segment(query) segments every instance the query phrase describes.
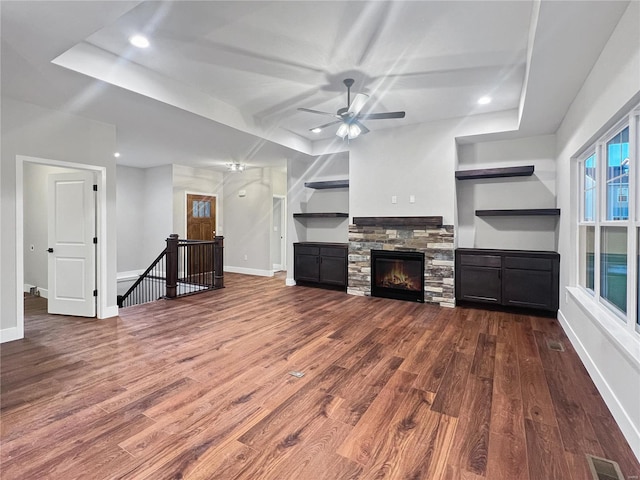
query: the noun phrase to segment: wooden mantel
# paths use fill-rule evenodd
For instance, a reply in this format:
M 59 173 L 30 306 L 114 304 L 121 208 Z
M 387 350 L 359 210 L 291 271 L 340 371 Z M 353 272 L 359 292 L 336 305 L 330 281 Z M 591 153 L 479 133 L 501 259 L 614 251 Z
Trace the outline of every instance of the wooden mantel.
M 353 225 L 366 226 L 415 226 L 438 227 L 442 225 L 443 216 L 409 216 L 405 217 L 353 217 Z

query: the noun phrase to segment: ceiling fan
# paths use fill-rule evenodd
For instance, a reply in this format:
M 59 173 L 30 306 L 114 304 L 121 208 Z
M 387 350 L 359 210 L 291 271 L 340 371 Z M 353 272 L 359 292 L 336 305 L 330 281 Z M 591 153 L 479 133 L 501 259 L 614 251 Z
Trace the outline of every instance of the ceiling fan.
M 338 119 L 317 127 L 309 129 L 316 134 L 325 128 L 333 125 L 340 124 L 338 129 L 336 135 L 342 138 L 352 139 L 357 137 L 361 134 L 365 134 L 370 131 L 360 120 L 392 119 L 405 117 L 405 111 L 360 114 L 360 112 L 369 98 L 368 95 L 360 93 L 355 95 L 352 103 L 351 99 L 350 88 L 354 83 L 354 79 L 348 78 L 343 81 L 347 89 L 347 107 L 341 108 L 334 114 L 306 108 L 298 108 L 298 110 L 337 118 Z

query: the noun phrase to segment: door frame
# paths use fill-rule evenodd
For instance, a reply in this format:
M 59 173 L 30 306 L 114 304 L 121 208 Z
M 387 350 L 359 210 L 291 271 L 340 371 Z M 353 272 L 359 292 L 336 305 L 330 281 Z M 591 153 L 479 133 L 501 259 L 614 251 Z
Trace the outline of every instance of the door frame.
M 281 271 L 287 271 L 287 203 L 287 199 L 286 195 L 281 195 L 273 194 L 273 198 L 281 200 L 281 234 L 282 238 L 281 245 Z M 271 230 L 273 230 L 273 219 L 272 221 Z M 273 207 L 272 210 L 273 213 Z
M 184 192 L 184 199 L 183 203 L 184 207 L 183 224 L 183 230 L 185 240 L 187 237 L 187 223 L 188 209 L 189 207 L 187 203 L 188 201 L 188 195 L 199 195 L 211 197 L 215 197 L 216 201 L 215 216 L 215 226 L 216 236 L 220 236 L 219 225 L 219 214 L 220 210 L 219 205 L 219 198 L 217 193 L 208 193 L 196 191 L 186 190 Z
M 95 181 L 98 186 L 96 206 L 96 235 L 98 239 L 98 247 L 96 251 L 96 272 L 98 296 L 96 313 L 98 318 L 106 318 L 110 314 L 107 302 L 107 267 L 106 210 L 107 199 L 106 192 L 106 167 L 20 155 L 16 155 L 16 280 L 17 302 L 17 332 L 20 338 L 24 338 L 24 244 L 24 163 L 31 163 L 49 166 L 56 166 L 79 170 L 88 170 L 94 172 Z

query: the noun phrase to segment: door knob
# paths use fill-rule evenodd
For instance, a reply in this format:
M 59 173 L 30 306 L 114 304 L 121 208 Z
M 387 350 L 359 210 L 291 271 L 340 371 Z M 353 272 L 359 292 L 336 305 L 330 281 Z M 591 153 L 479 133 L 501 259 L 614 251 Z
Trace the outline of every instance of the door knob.
M 49 248 L 48 247 L 47 252 L 52 253 L 54 252 L 53 248 Z

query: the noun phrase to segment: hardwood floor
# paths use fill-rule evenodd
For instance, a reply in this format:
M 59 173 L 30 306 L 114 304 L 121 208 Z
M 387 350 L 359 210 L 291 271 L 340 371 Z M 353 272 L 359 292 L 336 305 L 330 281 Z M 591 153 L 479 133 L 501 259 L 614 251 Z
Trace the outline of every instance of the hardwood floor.
M 119 318 L 99 321 L 47 315 L 45 299 L 27 297 L 26 339 L 1 345 L 1 421 L 0 478 L 7 479 L 293 479 L 316 480 L 368 479 L 455 480 L 591 480 L 584 453 L 617 460 L 627 480 L 640 477 L 640 467 L 556 320 L 464 308 L 452 309 L 302 287 L 284 287 L 283 280 L 229 274 L 225 279 L 227 288 L 191 297 L 123 309 Z M 565 352 L 549 350 L 547 341 L 561 341 Z M 301 379 L 288 374 L 293 371 L 305 372 Z

